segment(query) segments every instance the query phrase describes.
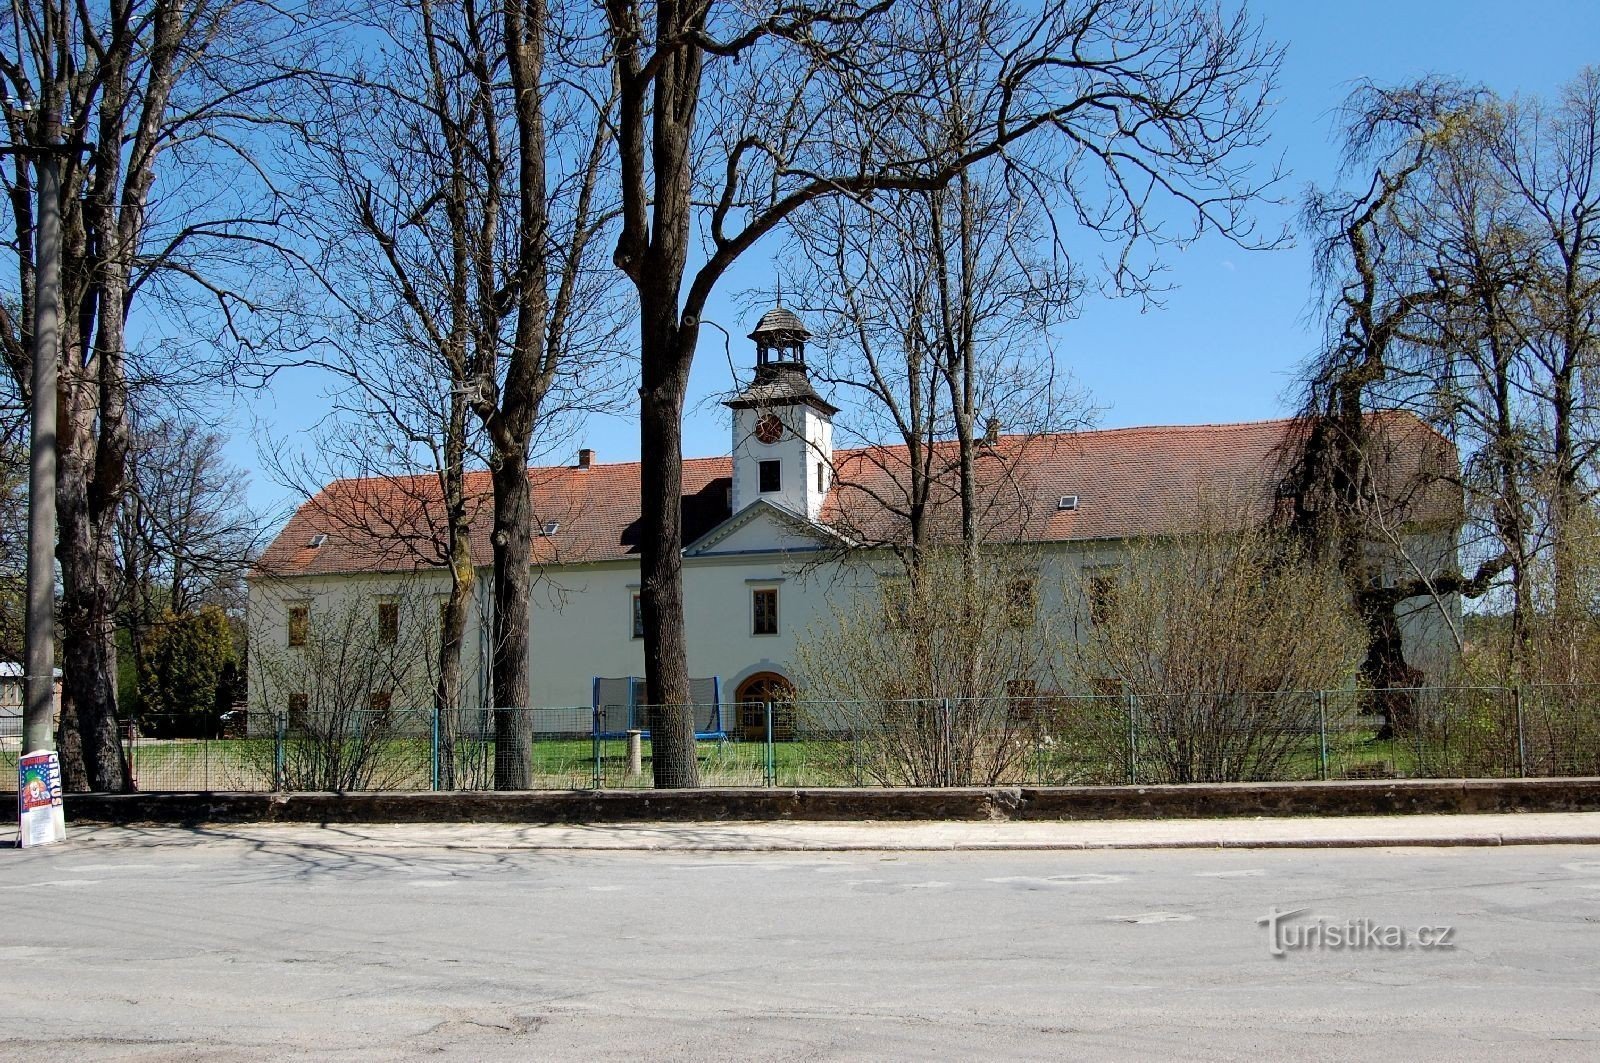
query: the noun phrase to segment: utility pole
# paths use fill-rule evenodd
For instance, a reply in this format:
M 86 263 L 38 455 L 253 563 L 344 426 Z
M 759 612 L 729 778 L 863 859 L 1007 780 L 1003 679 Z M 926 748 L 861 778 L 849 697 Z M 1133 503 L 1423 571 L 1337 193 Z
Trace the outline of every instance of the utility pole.
M 26 628 L 24 752 L 54 749 L 54 677 L 56 493 L 57 469 L 57 404 L 61 279 L 60 155 L 51 143 L 33 157 L 38 184 L 35 248 L 34 324 L 32 337 L 31 412 Z
M 35 128 L 42 134 L 35 143 L 4 147 L 0 152 L 25 156 L 33 162 L 37 188 L 34 242 L 34 300 L 31 345 L 31 419 L 26 596 L 25 702 L 22 752 L 54 749 L 54 685 L 55 575 L 58 367 L 60 353 L 61 275 L 61 160 L 67 149 L 61 142 L 61 115 L 47 98 Z M 7 101 L 27 113 L 33 110 L 32 102 Z

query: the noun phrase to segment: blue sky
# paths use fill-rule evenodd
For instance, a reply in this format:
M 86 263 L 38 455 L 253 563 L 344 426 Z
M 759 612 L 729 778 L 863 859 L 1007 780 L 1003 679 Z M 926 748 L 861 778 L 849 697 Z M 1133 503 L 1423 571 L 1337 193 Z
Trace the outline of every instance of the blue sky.
M 1245 420 L 1277 416 L 1292 409 L 1294 371 L 1315 346 L 1317 328 L 1307 315 L 1312 282 L 1305 243 L 1269 252 L 1250 252 L 1210 237 L 1164 258 L 1171 290 L 1160 308 L 1142 310 L 1137 302 L 1090 296 L 1079 318 L 1063 326 L 1055 337 L 1058 359 L 1088 392 L 1104 427 Z M 1269 134 L 1289 174 L 1280 191 L 1289 203 L 1260 212 L 1269 228 L 1293 220 L 1304 187 L 1334 181 L 1339 161 L 1333 130 L 1338 106 L 1359 78 L 1392 84 L 1433 72 L 1483 84 L 1499 93 L 1549 94 L 1587 63 L 1600 62 L 1600 0 L 1263 0 L 1251 5 L 1269 36 L 1287 47 Z M 231 459 L 251 474 L 251 501 L 272 510 L 293 502 L 292 496 L 263 473 L 251 420 L 267 425 L 275 436 L 291 436 L 327 412 L 322 382 L 308 374 L 288 375 L 232 413 Z M 727 453 L 728 420 L 703 400 L 730 387 L 729 366 L 719 334 L 707 328 L 696 363 L 685 427 L 685 456 Z M 739 294 L 771 285 L 772 262 L 757 252 L 727 278 L 706 316 L 742 338 L 756 313 L 741 305 Z M 639 451 L 637 424 L 630 418 L 595 418 L 551 459 L 565 462 L 580 445 L 593 447 L 602 461 L 632 460 Z M 740 369 L 754 358 L 740 339 L 732 351 Z

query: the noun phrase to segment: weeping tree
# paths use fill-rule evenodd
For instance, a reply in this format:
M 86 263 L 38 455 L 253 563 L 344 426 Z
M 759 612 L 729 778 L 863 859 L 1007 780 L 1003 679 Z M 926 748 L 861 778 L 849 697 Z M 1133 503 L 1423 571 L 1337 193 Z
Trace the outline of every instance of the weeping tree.
M 1363 673 L 1392 729 L 1406 725 L 1419 672 L 1404 656 L 1400 622 L 1407 603 L 1430 602 L 1447 619 L 1457 597 L 1503 603 L 1509 618 L 1507 673 L 1517 675 L 1540 613 L 1573 616 L 1576 565 L 1585 510 L 1595 493 L 1594 369 L 1600 343 L 1600 77 L 1587 70 L 1554 104 L 1499 100 L 1473 87 L 1435 80 L 1394 87 L 1362 86 L 1346 105 L 1346 187 L 1312 193 L 1306 217 L 1314 235 L 1327 325 L 1325 349 L 1308 365 L 1303 429 L 1286 486 L 1297 525 L 1339 564 L 1369 635 Z M 1430 529 L 1448 548 L 1417 552 L 1418 534 Z M 1542 603 L 1532 578 L 1547 565 L 1550 593 Z
M 1035 9 L 1007 0 L 918 0 L 774 5 L 608 0 L 606 55 L 619 90 L 617 127 L 622 221 L 613 259 L 634 287 L 639 317 L 641 457 L 641 602 L 657 786 L 697 784 L 683 611 L 681 419 L 707 301 L 732 265 L 805 208 L 828 198 L 945 189 L 965 170 L 987 160 L 1008 160 L 1036 136 L 1058 145 L 1037 169 L 1018 163 L 1018 180 L 1064 184 L 1065 218 L 1113 241 L 1115 280 L 1133 287 L 1149 284 L 1148 266 L 1135 251 L 1173 224 L 1189 233 L 1207 228 L 1248 239 L 1250 209 L 1262 191 L 1243 157 L 1259 140 L 1277 58 L 1248 17 L 1200 0 L 1071 1 Z M 956 84 L 967 103 L 954 122 L 926 101 L 948 98 Z

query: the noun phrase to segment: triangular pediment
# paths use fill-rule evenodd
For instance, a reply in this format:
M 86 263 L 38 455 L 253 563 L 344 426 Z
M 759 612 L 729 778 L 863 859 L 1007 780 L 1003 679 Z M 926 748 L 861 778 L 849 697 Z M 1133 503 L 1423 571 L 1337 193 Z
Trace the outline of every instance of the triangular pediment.
M 703 556 L 726 553 L 810 551 L 851 546 L 851 542 L 834 531 L 780 505 L 761 499 L 739 511 L 686 547 L 684 556 Z

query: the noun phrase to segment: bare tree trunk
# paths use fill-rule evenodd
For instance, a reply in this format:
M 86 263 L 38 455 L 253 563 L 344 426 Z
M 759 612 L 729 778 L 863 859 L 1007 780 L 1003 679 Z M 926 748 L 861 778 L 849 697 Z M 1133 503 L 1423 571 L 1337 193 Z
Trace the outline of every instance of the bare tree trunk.
M 519 460 L 515 453 L 502 453 L 492 471 L 494 494 L 494 520 L 492 538 L 494 552 L 493 689 L 495 705 L 495 788 L 502 790 L 528 789 L 532 780 L 532 721 L 529 702 L 529 588 L 531 580 L 531 495 L 526 458 Z
M 687 360 L 646 354 L 641 392 L 641 520 L 644 527 L 658 530 L 641 541 L 641 606 L 646 646 L 646 690 L 650 706 L 653 782 L 659 789 L 699 786 L 691 689 L 683 627 L 681 418 L 687 382 Z M 676 334 L 676 321 L 659 321 L 660 333 Z
M 114 254 L 101 263 L 102 278 L 94 299 L 99 311 L 91 358 L 67 367 L 64 400 L 61 404 L 58 560 L 62 571 L 63 691 L 64 784 L 73 789 L 119 792 L 128 788 L 130 781 L 118 731 L 113 544 L 116 516 L 122 499 L 128 442 L 125 415 L 128 388 L 122 364 L 125 260 Z
M 465 405 L 460 396 L 452 398 L 451 421 L 445 445 L 446 454 L 444 482 L 448 517 L 450 591 L 441 611 L 439 639 L 439 674 L 434 709 L 438 712 L 439 764 L 439 784 L 442 789 L 454 789 L 456 785 L 456 753 L 463 674 L 462 660 L 467 613 L 476 581 L 470 546 L 470 527 L 467 521 L 463 462 L 465 445 Z
M 117 726 L 116 659 L 109 545 L 96 533 L 94 517 L 88 506 L 88 486 L 82 464 L 75 459 L 62 460 L 59 493 L 60 534 L 57 551 L 62 573 L 63 592 L 61 614 L 63 656 L 62 722 L 60 738 L 64 784 L 68 789 L 119 792 L 128 788 L 128 778 Z

